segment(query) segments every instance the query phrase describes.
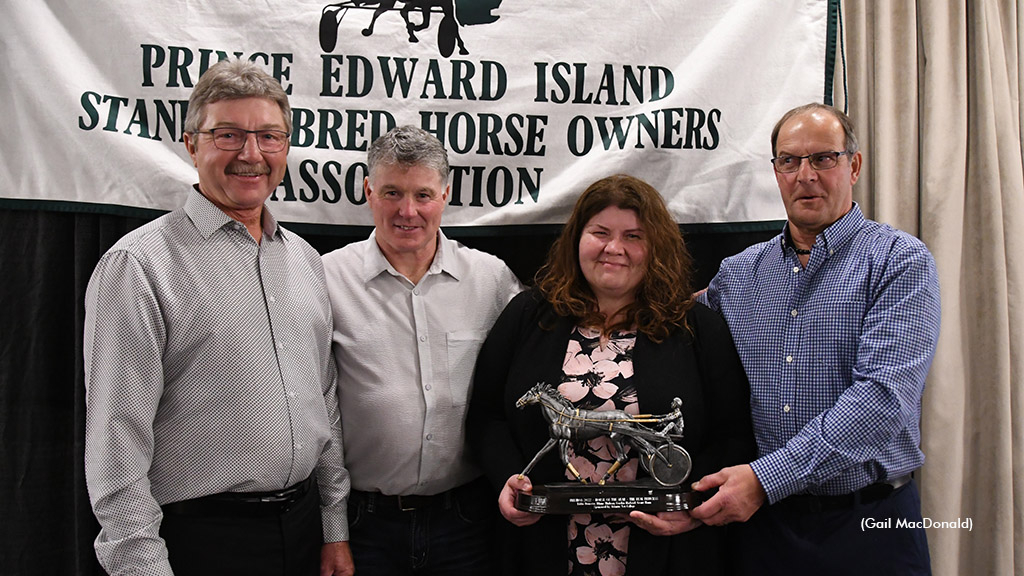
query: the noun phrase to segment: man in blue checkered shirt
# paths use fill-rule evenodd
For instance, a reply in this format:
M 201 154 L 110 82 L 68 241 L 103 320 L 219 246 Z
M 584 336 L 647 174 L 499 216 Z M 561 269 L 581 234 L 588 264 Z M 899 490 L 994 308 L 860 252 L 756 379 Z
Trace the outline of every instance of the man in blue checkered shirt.
M 910 235 L 866 218 L 851 197 L 863 160 L 849 117 L 830 106 L 811 104 L 789 111 L 776 125 L 772 135 L 773 166 L 789 221 L 780 235 L 725 260 L 701 300 L 726 317 L 751 384 L 751 411 L 760 454 L 753 463 L 723 469 L 696 482 L 695 490 L 717 490 L 717 494 L 691 514 L 708 524 L 734 523 L 739 574 L 930 574 L 930 564 L 917 489 L 910 476 L 924 461 L 920 445 L 921 397 L 938 338 L 940 317 L 939 288 L 934 260 L 922 242 Z

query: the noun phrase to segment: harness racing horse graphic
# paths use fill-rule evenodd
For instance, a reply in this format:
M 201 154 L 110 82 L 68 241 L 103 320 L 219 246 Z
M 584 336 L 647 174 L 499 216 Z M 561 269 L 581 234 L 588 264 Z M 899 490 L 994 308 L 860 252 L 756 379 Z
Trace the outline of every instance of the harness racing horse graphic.
M 558 443 L 562 462 L 574 477 L 581 482 L 586 482 L 568 459 L 570 442 L 589 440 L 605 434 L 613 443 L 615 460 L 599 483 L 603 484 L 627 462 L 626 441 L 640 451 L 640 463 L 658 483 L 667 486 L 679 486 L 688 476 L 691 469 L 691 457 L 677 442 L 682 440 L 683 423 L 681 410 L 682 402 L 679 398 L 673 399 L 671 412 L 661 415 L 632 415 L 620 410 L 597 411 L 576 408 L 554 388 L 545 383 L 538 383 L 517 400 L 516 407 L 521 409 L 528 405 L 540 404 L 543 415 L 549 424 L 549 439 L 520 474 L 527 475 L 538 461 Z M 662 426 L 658 431 L 647 425 Z
M 373 10 L 373 14 L 367 27 L 361 30 L 362 35 L 368 37 L 372 35 L 378 18 L 386 12 L 398 11 L 404 20 L 409 42 L 414 43 L 419 41 L 416 33 L 429 28 L 432 13 L 438 13 L 442 15 L 438 30 L 438 50 L 445 57 L 450 57 L 458 44 L 460 54 L 465 55 L 469 53 L 465 46 L 459 31 L 460 26 L 471 24 L 485 24 L 494 22 L 499 17 L 489 13 L 500 4 L 502 0 L 344 0 L 341 2 L 329 4 L 322 10 L 319 32 L 321 48 L 326 52 L 332 52 L 337 45 L 339 24 L 350 9 Z M 418 10 L 422 15 L 422 21 L 418 24 L 413 22 L 409 14 Z M 402 8 L 395 8 L 400 1 Z
M 424 30 L 429 26 L 432 8 L 436 7 L 440 9 L 443 15 L 442 26 L 445 30 L 441 34 L 451 34 L 459 47 L 460 54 L 467 56 L 468 52 L 459 33 L 455 13 L 454 0 L 405 0 L 400 13 L 405 22 L 407 31 L 409 35 L 409 42 L 413 43 L 418 42 L 415 32 Z M 380 3 L 375 11 L 367 28 L 361 30 L 364 36 L 372 35 L 377 18 L 385 12 L 394 8 L 397 0 L 352 0 L 357 4 L 369 4 Z M 422 23 L 418 25 L 413 24 L 409 17 L 410 12 L 417 9 L 420 11 L 423 17 Z

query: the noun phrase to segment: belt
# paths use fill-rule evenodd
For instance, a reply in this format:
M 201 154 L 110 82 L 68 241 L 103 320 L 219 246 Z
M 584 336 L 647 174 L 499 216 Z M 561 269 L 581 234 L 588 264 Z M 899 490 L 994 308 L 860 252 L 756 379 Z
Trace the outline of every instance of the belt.
M 910 474 L 873 484 L 850 494 L 840 495 L 822 495 L 800 494 L 791 496 L 781 501 L 779 505 L 802 512 L 813 513 L 824 511 L 830 511 L 850 509 L 860 504 L 866 504 L 884 500 L 897 490 L 908 484 L 911 480 Z
M 275 491 L 263 492 L 226 492 L 165 504 L 161 507 L 165 514 L 194 516 L 238 515 L 245 516 L 263 516 L 280 515 L 289 511 L 301 498 L 307 494 L 315 481 L 315 477 L 311 474 L 308 478 L 290 487 Z
M 377 492 L 365 492 L 353 490 L 350 496 L 353 502 L 365 502 L 368 512 L 410 512 L 434 507 L 450 508 L 454 499 L 454 489 L 435 495 L 387 495 Z
M 486 481 L 482 478 L 435 495 L 386 495 L 379 492 L 371 492 L 355 490 L 351 491 L 350 500 L 355 503 L 364 503 L 369 513 L 408 512 L 432 508 L 451 508 L 461 493 L 471 490 L 486 490 Z

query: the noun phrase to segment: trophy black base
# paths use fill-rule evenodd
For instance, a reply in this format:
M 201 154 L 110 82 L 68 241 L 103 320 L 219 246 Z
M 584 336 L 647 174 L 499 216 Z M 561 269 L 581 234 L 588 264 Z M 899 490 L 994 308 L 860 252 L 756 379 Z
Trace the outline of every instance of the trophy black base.
M 574 514 L 598 512 L 625 512 L 636 510 L 649 513 L 686 510 L 699 506 L 709 495 L 702 493 L 685 490 L 678 486 L 664 486 L 659 484 L 642 482 L 614 483 L 602 485 L 566 482 L 535 486 L 532 494 L 520 492 L 516 498 L 515 507 L 522 511 L 547 514 Z

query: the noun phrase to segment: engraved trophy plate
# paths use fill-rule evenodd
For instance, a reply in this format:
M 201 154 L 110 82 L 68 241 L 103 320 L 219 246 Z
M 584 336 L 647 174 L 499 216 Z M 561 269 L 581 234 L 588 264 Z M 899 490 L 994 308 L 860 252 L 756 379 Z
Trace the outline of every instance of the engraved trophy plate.
M 569 514 L 599 512 L 625 512 L 636 510 L 651 513 L 662 511 L 689 510 L 699 505 L 705 498 L 703 493 L 684 491 L 677 487 L 667 487 L 651 483 L 617 483 L 602 485 L 573 483 L 572 482 L 550 484 L 536 487 L 531 495 L 521 492 L 517 494 L 515 505 L 519 510 L 537 513 L 556 514 Z

